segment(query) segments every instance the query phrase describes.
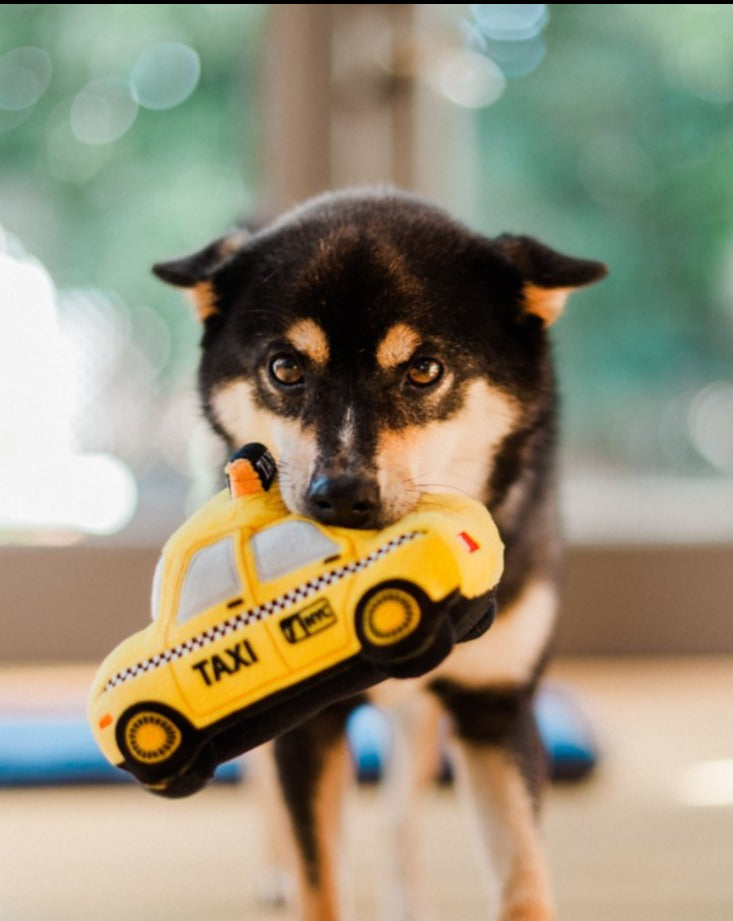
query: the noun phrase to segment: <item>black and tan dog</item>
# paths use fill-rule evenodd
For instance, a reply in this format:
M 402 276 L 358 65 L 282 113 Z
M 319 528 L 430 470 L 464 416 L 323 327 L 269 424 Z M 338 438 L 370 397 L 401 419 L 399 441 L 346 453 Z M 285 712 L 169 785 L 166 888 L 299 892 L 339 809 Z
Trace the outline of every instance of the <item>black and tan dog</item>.
M 422 680 L 402 684 L 432 694 L 452 717 L 461 778 L 472 795 L 501 893 L 500 921 L 545 921 L 553 916 L 551 891 L 534 821 L 544 767 L 533 716 L 532 699 L 546 656 L 555 618 L 559 546 L 555 523 L 554 466 L 556 395 L 547 331 L 573 289 L 604 277 L 604 265 L 562 255 L 528 237 L 504 236 L 491 240 L 467 230 L 438 209 L 406 194 L 382 190 L 329 195 L 313 200 L 253 234 L 236 233 L 187 258 L 155 266 L 159 278 L 190 290 L 204 326 L 199 386 L 206 416 L 231 447 L 255 440 L 268 444 L 279 460 L 284 497 L 291 508 L 331 524 L 368 528 L 382 526 L 410 511 L 422 493 L 459 489 L 487 503 L 506 545 L 506 569 L 500 586 L 498 619 L 487 635 L 457 647 L 444 663 Z M 344 722 L 354 702 L 346 700 L 276 740 L 278 778 L 299 852 L 303 915 L 309 921 L 337 920 L 335 819 L 341 786 Z

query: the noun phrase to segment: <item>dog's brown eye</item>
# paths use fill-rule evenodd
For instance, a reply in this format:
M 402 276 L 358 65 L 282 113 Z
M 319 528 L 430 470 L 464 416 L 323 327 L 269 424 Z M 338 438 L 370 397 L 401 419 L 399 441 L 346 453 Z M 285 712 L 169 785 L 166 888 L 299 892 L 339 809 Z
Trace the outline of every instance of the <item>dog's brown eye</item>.
M 435 359 L 431 358 L 417 358 L 412 361 L 407 370 L 407 377 L 409 382 L 417 386 L 424 387 L 438 382 L 442 376 L 443 372 L 443 365 Z
M 303 373 L 299 363 L 295 357 L 291 355 L 279 355 L 271 360 L 269 368 L 271 375 L 277 383 L 289 386 L 293 386 L 299 384 L 303 381 Z

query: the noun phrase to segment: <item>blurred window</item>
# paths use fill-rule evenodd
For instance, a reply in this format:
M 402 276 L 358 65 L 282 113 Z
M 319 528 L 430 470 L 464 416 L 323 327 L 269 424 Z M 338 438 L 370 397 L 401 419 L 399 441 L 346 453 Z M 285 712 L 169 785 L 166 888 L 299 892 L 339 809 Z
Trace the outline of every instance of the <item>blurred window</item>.
M 489 231 L 529 228 L 559 248 L 607 261 L 612 269 L 608 281 L 584 294 L 576 310 L 571 303 L 557 331 L 557 345 L 565 382 L 565 401 L 573 453 L 589 463 L 646 470 L 699 474 L 733 473 L 733 217 L 733 157 L 730 107 L 733 102 L 733 5 L 597 5 L 548 5 L 549 14 L 518 21 L 516 32 L 481 7 L 474 7 L 477 45 L 494 58 L 505 76 L 501 96 L 476 114 L 480 208 L 483 226 Z
M 158 540 L 181 516 L 187 479 L 202 464 L 199 419 L 193 372 L 199 329 L 181 298 L 150 275 L 151 263 L 185 253 L 220 233 L 252 209 L 259 170 L 260 115 L 256 90 L 266 8 L 262 5 L 92 4 L 7 4 L 0 7 L 0 285 L 4 290 L 0 321 L 0 383 L 8 396 L 0 421 L 0 535 L 113 533 L 131 519 L 138 491 L 147 516 L 135 533 Z M 52 457 L 59 477 L 48 477 Z M 46 476 L 37 467 L 42 455 Z
M 112 533 L 124 526 L 139 491 L 140 515 L 125 529 L 126 539 L 159 541 L 180 520 L 187 483 L 217 468 L 220 449 L 201 422 L 193 384 L 198 327 L 174 293 L 150 277 L 150 263 L 193 250 L 257 207 L 266 176 L 259 160 L 265 116 L 282 121 L 266 167 L 277 183 L 317 180 L 319 187 L 383 179 L 408 183 L 491 235 L 506 231 L 533 234 L 557 249 L 609 262 L 610 278 L 574 296 L 552 333 L 558 359 L 563 407 L 564 481 L 573 535 L 589 539 L 732 538 L 733 468 L 733 170 L 729 111 L 733 101 L 733 6 L 709 4 L 272 5 L 37 5 L 0 6 L 0 365 L 2 391 L 11 395 L 0 418 L 0 533 Z M 276 47 L 278 102 L 258 94 L 261 51 Z M 56 453 L 63 490 L 46 476 L 48 452 Z M 281 200 L 292 204 L 295 190 L 281 188 Z
M 565 488 L 580 537 L 733 537 L 733 313 L 733 124 L 733 6 L 726 4 L 513 4 L 464 7 L 423 5 L 422 37 L 438 37 L 452 53 L 434 56 L 423 74 L 443 113 L 439 163 L 444 199 L 486 233 L 529 233 L 562 251 L 608 262 L 609 279 L 574 296 L 553 331 L 562 391 Z M 425 144 L 416 156 L 430 159 L 433 153 Z

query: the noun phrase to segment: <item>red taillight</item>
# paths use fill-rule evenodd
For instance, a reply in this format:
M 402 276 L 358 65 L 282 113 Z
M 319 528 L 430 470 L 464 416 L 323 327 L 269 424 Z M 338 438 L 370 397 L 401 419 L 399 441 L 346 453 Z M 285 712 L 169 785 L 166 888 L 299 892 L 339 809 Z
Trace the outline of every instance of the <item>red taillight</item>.
M 100 729 L 106 728 L 112 724 L 113 720 L 111 714 L 105 714 L 99 721 L 98 725 Z
M 458 534 L 459 539 L 462 541 L 465 547 L 469 553 L 472 553 L 479 549 L 479 545 L 467 532 L 463 531 Z

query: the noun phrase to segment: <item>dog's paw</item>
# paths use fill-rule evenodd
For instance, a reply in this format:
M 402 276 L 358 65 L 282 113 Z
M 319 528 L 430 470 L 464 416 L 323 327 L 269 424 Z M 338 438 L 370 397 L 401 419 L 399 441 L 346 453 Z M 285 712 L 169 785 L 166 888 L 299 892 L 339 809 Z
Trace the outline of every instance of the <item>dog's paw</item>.
M 282 868 L 278 867 L 270 867 L 262 872 L 259 876 L 256 895 L 258 903 L 264 908 L 271 910 L 288 909 L 293 903 L 294 897 L 294 886 L 291 874 Z

